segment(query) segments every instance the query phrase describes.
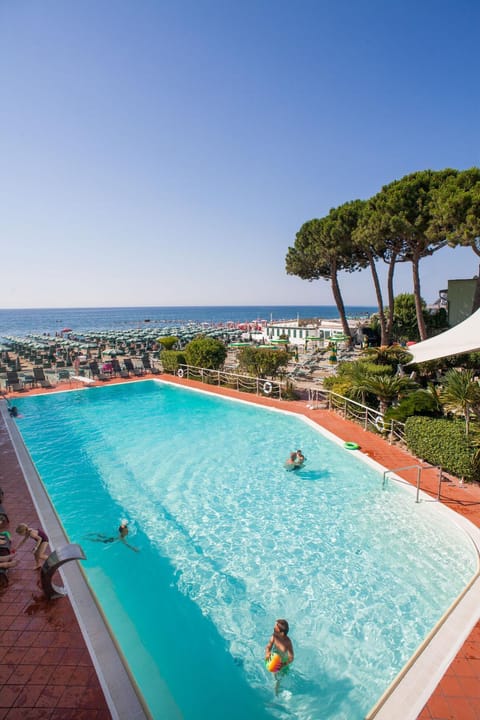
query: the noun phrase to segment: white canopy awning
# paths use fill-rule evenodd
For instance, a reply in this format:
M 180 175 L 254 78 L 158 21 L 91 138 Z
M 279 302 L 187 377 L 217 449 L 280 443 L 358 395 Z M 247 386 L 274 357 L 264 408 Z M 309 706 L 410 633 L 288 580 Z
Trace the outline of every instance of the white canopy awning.
M 407 347 L 409 351 L 413 356 L 411 363 L 420 363 L 448 356 L 477 351 L 480 350 L 480 309 L 465 320 L 452 328 L 434 337 Z

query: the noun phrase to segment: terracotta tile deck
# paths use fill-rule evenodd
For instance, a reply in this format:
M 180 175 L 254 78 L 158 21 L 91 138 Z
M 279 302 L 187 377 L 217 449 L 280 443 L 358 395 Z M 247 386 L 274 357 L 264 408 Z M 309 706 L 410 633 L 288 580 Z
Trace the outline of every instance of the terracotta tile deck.
M 49 602 L 43 599 L 36 573 L 33 569 L 31 550 L 27 541 L 18 553 L 19 565 L 11 570 L 9 587 L 0 591 L 0 720 L 46 720 L 103 720 L 111 717 L 92 663 L 68 597 Z M 480 622 L 478 622 L 453 661 L 420 714 L 417 720 L 480 720 Z M 365 453 L 387 468 L 396 468 L 414 464 L 418 461 L 403 450 L 389 444 L 377 435 L 363 431 L 360 426 L 326 410 L 309 410 L 304 402 L 282 402 L 263 397 L 246 396 L 230 390 L 208 386 L 208 390 L 305 415 L 345 441 L 356 441 Z M 34 523 L 38 519 L 4 423 L 0 420 L 0 485 L 5 494 L 3 503 L 10 520 L 10 532 L 20 522 Z M 456 481 L 442 483 L 440 499 L 480 528 L 480 486 L 462 486 Z M 436 497 L 438 489 L 437 473 L 423 472 L 422 489 Z M 165 375 L 169 382 L 207 389 L 201 384 Z M 416 483 L 416 472 L 398 472 L 412 483 Z M 63 388 L 75 387 L 75 383 L 66 383 Z

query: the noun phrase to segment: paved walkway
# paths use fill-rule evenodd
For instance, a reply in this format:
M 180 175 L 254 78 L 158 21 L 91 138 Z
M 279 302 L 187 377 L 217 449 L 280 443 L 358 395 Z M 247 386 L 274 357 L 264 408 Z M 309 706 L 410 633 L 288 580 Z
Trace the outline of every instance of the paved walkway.
M 7 589 L 0 591 L 0 685 L 0 720 L 48 718 L 54 720 L 101 720 L 111 717 L 68 598 L 47 603 L 41 596 L 27 542 L 19 552 L 19 565 L 10 571 L 10 583 Z M 480 720 L 480 625 L 479 621 L 453 661 L 417 720 Z M 376 434 L 363 431 L 360 426 L 326 410 L 311 410 L 302 402 L 285 402 L 238 393 L 227 389 L 208 386 L 209 391 L 249 400 L 254 403 L 282 408 L 304 415 L 344 440 L 358 443 L 362 451 L 387 468 L 396 468 L 414 464 L 418 461 L 402 449 L 390 445 Z M 33 524 L 38 520 L 5 427 L 0 422 L 0 486 L 5 491 L 4 505 L 10 517 L 10 530 L 23 520 Z M 441 500 L 480 527 L 480 487 L 476 485 L 463 486 L 454 479 L 441 484 Z M 422 489 L 436 497 L 438 490 L 437 472 L 423 472 Z M 202 384 L 165 376 L 166 381 L 205 388 Z M 398 473 L 411 482 L 416 483 L 416 471 Z M 65 390 L 76 385 L 66 383 Z
M 39 572 L 35 570 L 32 552 L 32 541 L 27 541 L 18 552 L 18 565 L 9 570 L 9 585 L 0 591 L 0 720 L 107 720 L 111 718 L 97 675 L 68 597 L 48 602 L 40 589 Z M 4 492 L 3 506 L 9 517 L 8 529 L 12 535 L 13 545 L 18 546 L 15 528 L 22 521 L 35 528 L 41 526 L 4 422 L 0 417 L 0 486 Z

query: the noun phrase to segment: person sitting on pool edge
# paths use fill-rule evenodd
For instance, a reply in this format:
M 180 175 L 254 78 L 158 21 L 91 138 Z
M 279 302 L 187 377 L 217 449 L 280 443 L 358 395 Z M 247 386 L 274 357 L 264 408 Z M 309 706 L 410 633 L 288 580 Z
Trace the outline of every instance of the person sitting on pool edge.
M 286 667 L 294 661 L 294 652 L 292 642 L 288 636 L 289 628 L 289 624 L 287 620 L 283 619 L 278 619 L 275 624 L 273 633 L 265 648 L 265 661 L 269 660 L 272 652 L 280 655 L 282 662 L 282 669 Z

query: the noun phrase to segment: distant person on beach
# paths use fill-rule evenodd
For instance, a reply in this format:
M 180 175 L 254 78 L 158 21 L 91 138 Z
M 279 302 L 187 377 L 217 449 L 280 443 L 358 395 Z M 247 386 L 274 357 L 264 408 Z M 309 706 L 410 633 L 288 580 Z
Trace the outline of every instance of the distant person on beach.
M 121 541 L 125 545 L 134 551 L 139 553 L 139 548 L 136 547 L 129 544 L 126 539 L 129 533 L 128 526 L 128 522 L 125 518 L 121 523 L 118 529 L 118 536 L 116 537 L 108 536 L 101 533 L 92 533 L 86 536 L 90 541 L 97 542 L 101 542 L 107 544 L 116 542 Z
M 22 523 L 15 528 L 17 533 L 24 537 L 18 546 L 17 550 L 30 538 L 36 542 L 33 551 L 36 564 L 35 569 L 40 569 L 43 563 L 48 557 L 46 550 L 49 540 L 45 532 L 41 529 L 35 529 L 28 527 L 26 523 Z

